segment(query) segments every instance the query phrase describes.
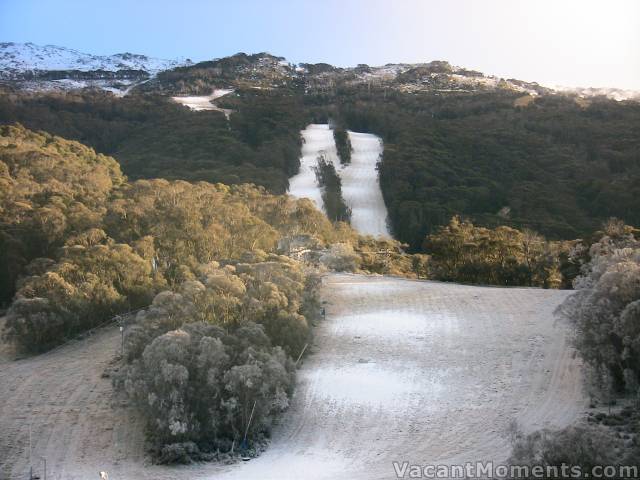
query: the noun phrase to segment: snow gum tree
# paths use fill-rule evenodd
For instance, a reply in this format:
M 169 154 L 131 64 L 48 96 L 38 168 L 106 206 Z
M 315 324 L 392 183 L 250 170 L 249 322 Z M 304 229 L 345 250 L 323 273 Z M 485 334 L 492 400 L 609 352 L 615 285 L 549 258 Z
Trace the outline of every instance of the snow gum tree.
M 126 366 L 113 378 L 116 386 L 125 390 L 146 418 L 149 437 L 154 445 L 157 460 L 163 462 L 187 461 L 229 451 L 234 443 L 237 448 L 247 432 L 250 447 L 267 436 L 275 416 L 287 407 L 292 390 L 295 366 L 292 357 L 297 357 L 309 338 L 310 330 L 307 316 L 313 319 L 318 309 L 315 276 L 305 270 L 302 265 L 285 257 L 264 254 L 254 256 L 256 262 L 222 266 L 214 261 L 188 271 L 190 278 L 173 291 L 165 291 L 156 295 L 150 307 L 138 313 L 126 336 Z
M 565 301 L 558 310 L 575 325 L 575 344 L 591 371 L 591 383 L 598 386 L 606 393 L 637 392 L 640 379 L 640 242 L 636 237 L 637 231 L 618 222 L 611 222 L 606 225 L 603 237 L 591 246 L 589 253 L 591 260 L 582 267 L 582 275 L 574 281 L 576 292 Z

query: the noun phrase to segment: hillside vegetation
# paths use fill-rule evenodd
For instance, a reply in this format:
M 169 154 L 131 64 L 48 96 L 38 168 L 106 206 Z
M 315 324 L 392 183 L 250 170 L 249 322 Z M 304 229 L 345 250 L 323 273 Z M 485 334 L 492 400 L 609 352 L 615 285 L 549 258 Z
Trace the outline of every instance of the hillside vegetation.
M 231 184 L 250 183 L 264 186 L 274 193 L 284 193 L 288 186 L 288 178 L 298 170 L 300 146 L 299 130 L 307 124 L 307 117 L 300 98 L 274 93 L 253 90 L 244 92 L 238 98 L 226 100 L 234 111 L 228 123 L 221 112 L 209 111 L 194 112 L 173 102 L 169 98 L 156 95 L 134 95 L 118 98 L 103 92 L 87 91 L 80 93 L 32 95 L 0 95 L 0 123 L 10 124 L 19 122 L 31 129 L 44 131 L 84 143 L 102 153 L 114 156 L 120 164 L 124 173 L 132 178 L 158 178 Z
M 374 133 L 382 137 L 385 143 L 384 157 L 380 166 L 380 179 L 394 234 L 414 249 L 420 249 L 425 236 L 449 221 L 453 215 L 462 215 L 483 226 L 509 225 L 520 229 L 528 228 L 555 239 L 573 239 L 589 234 L 611 215 L 633 225 L 640 225 L 640 164 L 637 157 L 640 140 L 640 105 L 633 102 L 621 103 L 597 98 L 585 106 L 580 106 L 571 97 L 542 95 L 524 107 L 513 106 L 518 94 L 502 91 L 472 93 L 414 94 L 346 88 L 336 93 L 336 108 L 327 114 L 339 115 L 350 129 Z M 321 97 L 317 103 L 331 102 L 331 98 Z
M 18 125 L 0 129 L 0 177 L 2 184 L 0 219 L 3 301 L 9 300 L 17 288 L 17 302 L 11 312 L 24 320 L 16 323 L 48 343 L 56 343 L 61 338 L 94 325 L 117 312 L 148 304 L 158 290 L 184 281 L 195 266 L 218 259 L 238 259 L 247 251 L 275 252 L 280 238 L 286 235 L 308 235 L 317 239 L 320 245 L 357 237 L 344 226 L 335 227 L 308 201 L 273 195 L 257 187 L 161 180 L 126 181 L 116 161 L 79 144 L 46 134 L 32 132 Z M 25 343 L 31 348 L 45 347 L 30 337 Z M 31 325 L 27 319 L 43 323 Z
M 295 360 L 309 341 L 312 323 L 320 316 L 318 267 L 410 275 L 425 275 L 425 258 L 406 256 L 396 241 L 359 237 L 346 223 L 329 221 L 309 200 L 271 194 L 262 187 L 160 179 L 128 181 L 115 160 L 78 143 L 18 126 L 0 126 L 0 266 L 3 302 L 10 302 L 2 335 L 25 352 L 39 352 L 59 345 L 83 332 L 111 321 L 116 314 L 128 319 L 124 362 L 114 374 L 115 387 L 128 394 L 145 418 L 155 458 L 163 463 L 215 458 L 219 452 L 234 453 L 249 432 L 241 451 L 258 449 L 268 434 L 275 415 L 287 407 L 293 388 Z M 300 262 L 281 253 L 300 257 Z
M 250 185 L 231 186 L 159 179 L 128 182 L 116 161 L 78 143 L 16 126 L 0 127 L 0 248 L 4 302 L 15 296 L 7 312 L 4 336 L 25 351 L 38 352 L 59 344 L 122 313 L 141 310 L 128 326 L 125 363 L 116 378 L 116 386 L 127 393 L 145 416 L 156 459 L 163 462 L 185 461 L 195 458 L 210 458 L 210 451 L 229 450 L 242 439 L 251 409 L 255 410 L 248 439 L 255 445 L 267 435 L 274 415 L 286 408 L 293 386 L 294 362 L 309 338 L 311 323 L 319 316 L 318 279 L 312 267 L 275 253 L 283 236 L 310 238 L 321 248 L 335 242 L 358 242 L 358 236 L 344 224 L 333 224 L 308 201 L 269 194 L 264 189 Z
M 163 178 L 227 183 L 256 183 L 277 194 L 286 191 L 288 178 L 299 170 L 300 131 L 308 122 L 335 123 L 341 161 L 348 163 L 350 151 L 344 129 L 373 133 L 384 138 L 384 155 L 379 168 L 381 185 L 395 238 L 420 252 L 426 237 L 457 214 L 484 228 L 506 225 L 522 230 L 531 229 L 553 240 L 581 238 L 597 229 L 602 222 L 613 215 L 632 225 L 640 225 L 640 171 L 637 146 L 640 142 L 640 104 L 596 98 L 588 100 L 553 94 L 541 88 L 535 97 L 516 89 L 517 83 L 489 88 L 447 90 L 433 84 L 442 75 L 452 82 L 441 63 L 428 64 L 428 75 L 366 84 L 360 77 L 371 70 L 363 66 L 347 73 L 334 70 L 299 75 L 278 57 L 242 54 L 161 73 L 154 82 L 123 98 L 96 92 L 45 95 L 13 94 L 0 95 L 0 123 L 23 122 L 26 126 L 75 139 L 116 158 L 130 178 Z M 237 92 L 218 100 L 218 104 L 234 111 L 228 123 L 220 111 L 192 112 L 171 102 L 164 94 L 209 94 L 212 88 L 235 87 Z M 466 74 L 471 79 L 481 78 L 472 72 Z M 418 91 L 407 86 L 422 85 Z

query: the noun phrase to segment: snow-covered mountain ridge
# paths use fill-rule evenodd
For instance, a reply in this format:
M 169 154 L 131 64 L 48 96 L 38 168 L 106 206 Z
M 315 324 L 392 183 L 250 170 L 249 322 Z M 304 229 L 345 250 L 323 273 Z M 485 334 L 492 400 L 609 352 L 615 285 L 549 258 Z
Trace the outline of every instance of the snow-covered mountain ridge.
M 0 77 L 18 79 L 28 73 L 32 75 L 36 71 L 74 71 L 87 72 L 100 70 L 110 72 L 115 72 L 123 70 L 135 70 L 147 72 L 151 76 L 161 71 L 177 67 L 191 64 L 191 60 L 179 59 L 168 60 L 149 57 L 145 55 L 126 53 L 120 53 L 108 56 L 88 54 L 69 48 L 50 45 L 41 46 L 30 43 L 22 43 L 6 42 L 0 44 Z
M 73 49 L 51 45 L 40 46 L 32 43 L 0 42 L 0 80 L 12 89 L 31 91 L 61 90 L 65 91 L 94 88 L 110 91 L 117 95 L 123 95 L 140 85 L 147 91 L 162 91 L 177 95 L 209 95 L 211 91 L 220 88 L 252 87 L 270 89 L 304 85 L 305 92 L 332 90 L 338 85 L 351 85 L 364 84 L 370 87 L 384 87 L 408 93 L 427 92 L 442 94 L 449 92 L 470 92 L 505 89 L 531 96 L 546 94 L 565 94 L 584 99 L 601 96 L 616 100 L 640 100 L 640 92 L 613 88 L 572 88 L 542 85 L 515 79 L 507 79 L 452 65 L 445 61 L 409 64 L 405 63 L 370 66 L 363 64 L 348 68 L 337 67 L 324 63 L 315 64 L 303 63 L 297 65 L 265 52 L 251 55 L 240 53 L 227 57 L 202 62 L 195 64 L 189 59 L 160 59 L 132 53 L 120 53 L 112 55 L 97 55 L 84 53 Z M 175 71 L 170 71 L 177 67 L 191 67 Z

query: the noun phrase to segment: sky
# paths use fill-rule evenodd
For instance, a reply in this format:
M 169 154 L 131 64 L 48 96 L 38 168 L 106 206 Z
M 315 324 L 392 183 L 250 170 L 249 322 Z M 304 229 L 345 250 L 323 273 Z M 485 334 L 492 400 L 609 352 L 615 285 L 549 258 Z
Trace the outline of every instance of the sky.
M 445 60 L 457 65 L 508 78 L 516 78 L 548 85 L 614 87 L 640 90 L 640 0 L 313 0 L 0 0 L 0 41 L 27 42 L 65 46 L 89 53 L 110 54 L 128 51 L 163 58 L 187 57 L 197 61 L 227 56 L 242 51 L 246 53 L 269 52 L 295 62 L 325 62 L 340 66 Z

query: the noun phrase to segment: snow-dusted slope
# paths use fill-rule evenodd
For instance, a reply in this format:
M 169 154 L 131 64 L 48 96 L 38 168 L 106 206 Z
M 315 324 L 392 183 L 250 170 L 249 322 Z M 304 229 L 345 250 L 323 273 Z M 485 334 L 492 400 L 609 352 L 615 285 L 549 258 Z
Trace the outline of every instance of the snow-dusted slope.
M 392 237 L 387 227 L 387 211 L 379 184 L 377 163 L 382 153 L 382 140 L 375 135 L 350 131 L 349 136 L 352 147 L 351 163 L 343 167 L 339 172 L 342 183 L 342 192 L 346 203 L 351 209 L 351 224 L 360 234 L 387 237 Z
M 509 425 L 515 419 L 526 433 L 542 428 L 562 428 L 572 423 L 586 405 L 581 388 L 580 363 L 567 343 L 564 327 L 553 319 L 553 310 L 571 292 L 525 288 L 493 288 L 355 275 L 329 275 L 324 282 L 323 297 L 326 301 L 326 319 L 316 327 L 311 355 L 304 360 L 290 408 L 275 427 L 269 449 L 256 459 L 235 465 L 197 464 L 175 467 L 152 465 L 146 457 L 142 420 L 113 396 L 110 379 L 101 376 L 119 350 L 120 334 L 114 326 L 49 353 L 12 362 L 0 357 L 0 478 L 11 480 L 29 478 L 29 433 L 31 429 L 35 472 L 42 477 L 42 456 L 47 456 L 48 478 L 79 480 L 98 477 L 98 471 L 107 471 L 110 478 L 126 480 L 335 480 L 371 480 L 395 478 L 392 462 L 461 464 L 467 461 L 504 461 L 510 452 Z
M 581 87 L 570 87 L 555 85 L 548 87 L 555 91 L 561 93 L 573 94 L 583 98 L 587 98 L 603 96 L 616 101 L 633 100 L 640 101 L 640 90 L 634 90 L 614 88 Z
M 324 297 L 329 300 L 326 320 L 315 329 L 314 352 L 303 364 L 292 404 L 273 434 L 271 447 L 257 459 L 202 476 L 209 480 L 331 480 L 335 479 L 372 480 L 396 478 L 392 462 L 418 464 L 461 464 L 479 461 L 505 462 L 510 453 L 509 425 L 515 419 L 526 433 L 543 428 L 563 428 L 573 422 L 586 406 L 581 387 L 580 363 L 568 345 L 563 326 L 554 321 L 553 310 L 569 294 L 565 291 L 519 288 L 505 289 L 350 275 L 331 275 L 325 280 Z
M 83 53 L 73 49 L 51 45 L 41 46 L 30 43 L 9 43 L 0 43 L 0 74 L 7 76 L 15 75 L 36 70 L 40 71 L 63 70 L 74 70 L 86 72 L 97 70 L 111 71 L 126 70 L 143 70 L 150 74 L 190 63 L 184 60 L 171 60 L 159 59 L 137 54 L 123 53 L 107 56 L 95 55 Z
M 338 168 L 339 163 L 337 159 L 337 155 L 335 143 L 332 130 L 325 124 L 310 124 L 306 129 L 301 132 L 303 138 L 302 155 L 300 162 L 300 166 L 299 173 L 289 179 L 289 194 L 299 198 L 308 198 L 314 201 L 319 210 L 324 210 L 324 206 L 322 198 L 322 193 L 317 181 L 314 169 L 317 165 L 317 158 L 322 154 Z

